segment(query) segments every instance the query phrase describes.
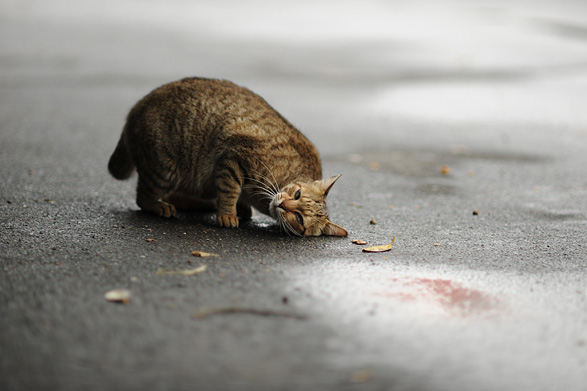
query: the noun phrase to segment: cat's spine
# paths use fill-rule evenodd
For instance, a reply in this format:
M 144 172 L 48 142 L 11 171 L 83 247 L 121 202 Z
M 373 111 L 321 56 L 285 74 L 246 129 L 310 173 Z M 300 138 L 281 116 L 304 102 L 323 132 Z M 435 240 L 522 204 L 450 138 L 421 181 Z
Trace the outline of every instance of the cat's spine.
M 114 151 L 109 160 L 108 169 L 111 175 L 118 180 L 122 180 L 130 178 L 136 168 L 128 149 L 125 136 L 127 123 L 122 133 L 119 141 Z

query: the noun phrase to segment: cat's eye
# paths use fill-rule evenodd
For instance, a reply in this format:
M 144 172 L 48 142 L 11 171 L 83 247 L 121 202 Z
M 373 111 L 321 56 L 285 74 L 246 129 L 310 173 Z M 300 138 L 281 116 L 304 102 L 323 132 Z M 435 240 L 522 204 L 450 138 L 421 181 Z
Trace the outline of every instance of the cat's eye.
M 295 212 L 295 215 L 299 224 L 303 226 L 304 224 L 302 215 L 298 212 Z
M 297 200 L 299 200 L 301 196 L 301 191 L 299 189 L 295 192 L 294 197 L 294 199 Z

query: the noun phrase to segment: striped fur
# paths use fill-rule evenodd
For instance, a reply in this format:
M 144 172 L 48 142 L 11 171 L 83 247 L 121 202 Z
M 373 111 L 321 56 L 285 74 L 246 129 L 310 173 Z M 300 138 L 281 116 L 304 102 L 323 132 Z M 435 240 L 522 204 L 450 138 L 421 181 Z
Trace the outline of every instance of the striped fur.
M 117 179 L 128 179 L 136 169 L 139 175 L 136 200 L 141 209 L 166 217 L 174 216 L 176 212 L 174 203 L 181 208 L 197 207 L 216 208 L 220 227 L 238 227 L 239 218 L 251 218 L 251 206 L 266 214 L 273 215 L 270 209 L 271 200 L 293 183 L 313 183 L 321 178 L 321 164 L 318 152 L 312 143 L 267 103 L 264 99 L 252 92 L 227 81 L 198 78 L 188 78 L 158 87 L 142 99 L 131 109 L 119 141 L 108 163 L 109 172 Z M 326 233 L 328 222 L 325 205 L 326 192 L 315 195 L 316 205 L 320 204 L 320 227 L 307 227 L 302 232 L 312 232 L 312 235 Z M 304 214 L 313 215 L 313 210 L 304 210 Z

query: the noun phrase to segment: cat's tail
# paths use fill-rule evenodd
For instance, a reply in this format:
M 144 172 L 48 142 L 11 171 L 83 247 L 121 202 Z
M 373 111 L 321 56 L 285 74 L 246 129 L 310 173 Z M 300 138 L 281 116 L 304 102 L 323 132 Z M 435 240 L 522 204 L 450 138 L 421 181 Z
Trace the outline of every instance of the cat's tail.
M 121 180 L 127 179 L 131 177 L 135 170 L 135 165 L 129 152 L 126 141 L 125 131 L 123 131 L 119 141 L 114 151 L 109 160 L 108 169 L 111 175 L 115 178 Z

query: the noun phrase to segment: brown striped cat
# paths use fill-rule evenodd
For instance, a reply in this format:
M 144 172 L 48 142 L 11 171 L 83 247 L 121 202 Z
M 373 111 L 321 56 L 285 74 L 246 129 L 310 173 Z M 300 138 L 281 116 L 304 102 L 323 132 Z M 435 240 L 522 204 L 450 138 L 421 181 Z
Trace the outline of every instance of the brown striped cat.
M 165 217 L 175 216 L 176 207 L 205 210 L 216 210 L 218 223 L 221 227 L 238 227 L 240 219 L 249 219 L 252 215 L 252 207 L 275 218 L 286 233 L 301 236 L 316 236 L 321 235 L 348 236 L 347 231 L 329 220 L 325 198 L 340 175 L 321 180 L 321 162 L 315 146 L 262 98 L 249 90 L 227 81 L 201 78 L 188 78 L 158 87 L 142 99 L 131 109 L 117 146 L 109 161 L 108 167 L 112 176 L 120 180 L 129 178 L 136 169 L 139 175 L 136 202 L 141 209 Z

